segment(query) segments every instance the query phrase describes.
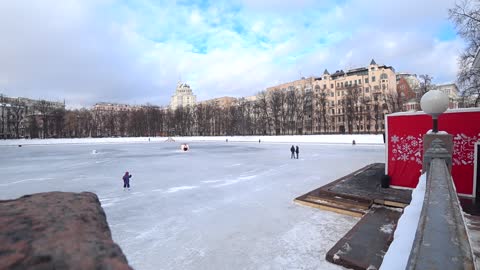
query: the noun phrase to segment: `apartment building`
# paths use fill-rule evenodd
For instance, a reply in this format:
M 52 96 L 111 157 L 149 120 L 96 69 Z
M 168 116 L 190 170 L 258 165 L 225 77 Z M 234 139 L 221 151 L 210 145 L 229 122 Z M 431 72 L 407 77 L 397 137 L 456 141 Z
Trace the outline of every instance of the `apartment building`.
M 116 112 L 127 111 L 132 111 L 137 109 L 137 107 L 126 104 L 111 103 L 105 102 L 99 102 L 94 105 L 93 108 L 94 111 L 112 111 Z
M 221 108 L 225 108 L 230 107 L 234 105 L 238 102 L 237 98 L 231 97 L 219 97 L 221 98 L 216 98 L 199 102 L 199 104 L 206 105 L 214 105 Z
M 308 129 L 313 133 L 327 132 L 336 133 L 379 133 L 385 131 L 384 114 L 391 110 L 391 103 L 392 97 L 396 91 L 396 75 L 393 67 L 384 65 L 378 65 L 373 59 L 368 66 L 352 69 L 346 71 L 338 70 L 331 75 L 326 69 L 321 77 L 310 77 L 266 88 L 268 93 L 279 90 L 288 91 L 301 91 L 305 98 L 304 105 L 307 109 L 304 119 L 304 133 L 308 133 Z
M 170 107 L 173 110 L 177 109 L 178 107 L 193 106 L 196 104 L 196 96 L 194 95 L 192 90 L 188 84 L 183 83 L 179 82 L 177 85 L 175 93 L 171 98 Z
M 42 100 L 37 100 L 20 97 L 8 97 L 0 94 L 0 139 L 15 138 L 19 138 L 28 137 L 28 127 L 31 126 L 31 122 L 34 121 L 38 128 L 41 136 L 42 136 L 42 128 L 45 124 L 43 120 L 47 119 L 46 115 L 57 110 L 65 110 L 65 102 L 58 102 Z

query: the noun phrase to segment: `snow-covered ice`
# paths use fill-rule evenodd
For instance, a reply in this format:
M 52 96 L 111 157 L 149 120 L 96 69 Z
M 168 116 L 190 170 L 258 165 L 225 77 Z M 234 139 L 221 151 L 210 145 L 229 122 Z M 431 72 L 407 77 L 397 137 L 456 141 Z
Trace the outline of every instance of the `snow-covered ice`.
M 12 199 L 30 193 L 53 191 L 96 192 L 107 215 L 113 238 L 121 247 L 133 267 L 138 270 L 147 269 L 342 269 L 325 261 L 325 254 L 359 219 L 351 217 L 294 204 L 294 198 L 373 162 L 384 162 L 384 145 L 357 145 L 335 145 L 328 145 L 300 142 L 300 159 L 290 159 L 290 143 L 246 142 L 241 143 L 229 138 L 229 142 L 211 142 L 189 141 L 191 151 L 183 152 L 179 150 L 180 142 L 168 143 L 157 141 L 138 143 L 101 143 L 84 140 L 84 144 L 1 146 L 0 162 L 2 171 L 0 182 L 0 199 Z M 121 178 L 126 170 L 132 174 L 130 191 L 123 191 Z

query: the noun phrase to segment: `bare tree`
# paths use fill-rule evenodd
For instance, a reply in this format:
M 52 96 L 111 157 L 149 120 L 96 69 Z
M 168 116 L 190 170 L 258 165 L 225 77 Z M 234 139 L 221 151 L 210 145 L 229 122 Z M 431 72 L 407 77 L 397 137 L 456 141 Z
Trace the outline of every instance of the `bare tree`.
M 36 111 L 37 109 L 40 114 L 41 123 L 42 130 L 41 128 L 42 133 L 41 138 L 45 138 L 49 137 L 49 117 L 52 110 L 52 106 L 51 105 L 48 101 L 44 100 L 40 100 L 36 105 Z
M 463 0 L 458 2 L 457 2 L 453 8 L 449 9 L 449 16 L 456 26 L 457 32 L 466 42 L 466 48 L 460 55 L 459 60 L 460 68 L 457 80 L 463 90 L 461 95 L 467 99 L 472 98 L 474 106 L 480 106 L 480 68 L 474 68 L 473 63 L 476 56 L 480 49 L 480 5 L 478 0 L 475 1 Z
M 281 112 L 284 100 L 284 95 L 282 91 L 283 90 L 275 90 L 270 93 L 269 92 L 270 96 L 268 104 L 272 113 L 273 121 L 273 128 L 274 126 L 275 135 L 280 135 L 282 127 L 281 116 Z
M 296 120 L 296 115 L 298 108 L 298 95 L 293 88 L 287 90 L 286 96 L 287 114 L 287 132 L 290 132 L 290 134 L 294 134 L 295 133 L 297 129 Z
M 257 94 L 257 104 L 259 108 L 259 112 L 260 114 L 258 119 L 259 121 L 257 122 L 261 131 L 261 134 L 270 134 L 270 118 L 269 107 L 268 96 L 266 91 L 263 91 Z

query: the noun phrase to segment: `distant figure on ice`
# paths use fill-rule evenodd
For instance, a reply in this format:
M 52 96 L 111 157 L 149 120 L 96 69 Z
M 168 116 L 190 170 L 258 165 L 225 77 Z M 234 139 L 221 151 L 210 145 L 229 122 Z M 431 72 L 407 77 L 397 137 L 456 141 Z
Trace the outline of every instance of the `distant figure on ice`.
M 259 140 L 259 144 L 261 142 L 260 138 Z
M 187 144 L 182 144 L 181 146 L 181 150 L 186 151 L 190 150 L 189 149 L 189 145 Z
M 290 149 L 291 153 L 291 159 L 295 159 L 295 148 L 293 144 Z
M 226 140 L 227 144 L 228 142 L 228 137 Z
M 296 157 L 298 160 L 299 156 L 299 146 L 297 145 L 295 150 L 296 154 Z
M 352 145 L 356 145 L 356 141 L 354 139 L 352 142 Z
M 133 175 L 129 174 L 128 170 L 123 177 L 124 185 L 124 191 L 127 187 L 129 191 L 130 188 L 130 184 L 129 183 L 130 179 L 132 176 Z

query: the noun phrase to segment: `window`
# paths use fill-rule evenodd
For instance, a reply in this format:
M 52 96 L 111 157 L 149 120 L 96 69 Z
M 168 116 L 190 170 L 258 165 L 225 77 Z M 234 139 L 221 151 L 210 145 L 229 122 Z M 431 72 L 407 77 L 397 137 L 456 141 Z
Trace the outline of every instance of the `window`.
M 372 76 L 371 81 L 374 82 L 375 82 L 375 78 L 376 80 L 375 76 Z
M 341 84 L 337 83 L 337 87 L 339 87 L 339 85 Z
M 368 84 L 369 83 L 369 79 L 367 78 L 365 78 L 365 83 Z
M 334 92 L 332 90 L 330 93 L 331 97 L 334 97 Z
M 343 89 L 343 82 L 341 82 L 341 86 Z
M 361 79 L 358 79 L 358 83 L 361 84 Z
M 370 69 L 373 71 L 376 69 L 373 67 Z
M 323 88 L 324 89 L 326 89 L 326 85 L 324 83 Z
M 331 84 L 331 88 L 334 88 L 334 84 Z
M 388 79 L 388 75 L 386 73 L 382 73 L 380 77 L 380 79 L 384 80 Z

